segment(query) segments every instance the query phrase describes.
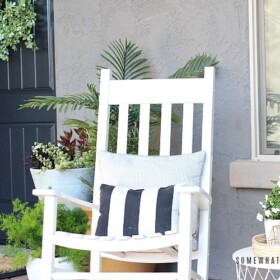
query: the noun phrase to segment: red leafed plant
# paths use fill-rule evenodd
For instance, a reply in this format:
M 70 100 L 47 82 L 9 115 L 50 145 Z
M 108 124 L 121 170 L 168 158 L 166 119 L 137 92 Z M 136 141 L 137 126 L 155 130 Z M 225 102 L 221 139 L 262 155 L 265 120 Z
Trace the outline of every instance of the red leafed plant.
M 26 164 L 31 165 L 29 167 L 43 170 L 50 169 L 63 170 L 71 168 L 82 168 L 86 167 L 88 168 L 94 166 L 93 162 L 95 158 L 93 150 L 91 149 L 91 145 L 88 133 L 84 128 L 77 128 L 75 129 L 70 129 L 70 131 L 64 131 L 64 134 L 60 135 L 60 140 L 57 141 L 57 143 L 48 143 L 46 144 L 35 142 L 31 149 L 31 154 L 26 159 Z
M 82 128 L 72 129 L 69 131 L 64 131 L 64 135 L 60 135 L 60 140 L 57 142 L 67 149 L 67 151 L 71 157 L 72 158 L 74 157 L 78 150 L 80 152 L 85 152 L 90 150 L 88 133 Z M 74 131 L 78 137 L 73 137 L 73 130 L 75 130 Z

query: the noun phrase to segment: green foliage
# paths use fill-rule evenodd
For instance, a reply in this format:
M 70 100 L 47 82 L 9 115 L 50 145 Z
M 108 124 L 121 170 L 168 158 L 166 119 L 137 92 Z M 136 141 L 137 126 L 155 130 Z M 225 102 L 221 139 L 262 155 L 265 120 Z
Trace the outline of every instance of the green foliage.
M 71 155 L 66 147 L 62 146 L 58 146 L 50 142 L 46 144 L 40 143 L 35 142 L 31 149 L 32 153 L 30 157 L 27 158 L 27 162 L 31 167 L 43 170 L 51 169 L 62 170 L 74 168 L 87 168 L 93 166 L 93 157 L 92 159 L 93 154 L 90 149 L 82 150 L 75 149 L 74 155 Z
M 18 199 L 13 201 L 13 211 L 9 214 L 0 214 L 0 229 L 6 232 L 7 238 L 7 244 L 1 252 L 13 258 L 13 268 L 21 268 L 25 266 L 29 258 L 36 258 L 41 257 L 43 222 L 43 203 L 40 201 L 32 207 L 28 206 L 28 203 L 22 202 Z M 58 205 L 57 230 L 83 234 L 88 228 L 87 221 L 88 223 L 88 216 L 79 208 L 70 209 L 63 205 Z M 69 260 L 73 261 L 77 269 L 82 269 L 81 264 L 86 262 L 88 260 L 89 254 L 83 251 L 68 249 L 63 250 L 58 247 L 57 246 L 56 255 L 61 257 L 66 256 L 68 261 L 68 252 L 69 254 Z M 83 259 L 79 258 L 83 255 Z
M 192 58 L 187 62 L 185 66 L 179 69 L 173 74 L 168 78 L 186 78 L 199 77 L 203 76 L 204 71 L 204 67 L 212 66 L 216 66 L 219 63 L 215 56 L 214 58 L 209 55 L 202 53 L 204 54 L 198 54 L 193 58 Z
M 150 67 L 148 64 L 147 59 L 141 57 L 142 52 L 135 44 L 130 41 L 128 42 L 126 38 L 124 44 L 120 39 L 112 42 L 108 45 L 109 50 L 103 50 L 101 57 L 111 66 L 112 70 L 112 75 L 113 79 L 119 80 L 136 79 L 140 79 L 145 78 L 150 72 Z M 98 79 L 100 77 L 100 70 L 106 67 L 98 65 L 96 66 Z
M 32 32 L 36 19 L 36 14 L 33 9 L 32 0 L 23 0 L 11 1 L 7 0 L 5 4 L 3 9 L 0 2 L 0 59 L 5 61 L 9 59 L 9 53 L 10 49 L 17 50 L 18 45 L 22 42 L 27 48 L 34 49 L 37 47 L 34 41 L 34 35 Z
M 27 203 L 23 203 L 16 199 L 13 203 L 13 212 L 7 215 L 2 213 L 0 216 L 0 230 L 6 231 L 7 237 L 7 243 L 8 245 L 3 248 L 3 253 L 8 255 L 14 258 L 13 264 L 16 268 L 25 266 L 30 255 L 33 258 L 40 257 L 41 253 L 42 232 L 43 216 L 43 203 L 36 203 L 33 208 L 27 206 Z
M 58 247 L 57 251 L 58 255 L 63 256 L 67 256 L 67 261 L 72 262 L 74 263 L 75 267 L 76 270 L 81 271 L 85 271 L 86 266 L 89 264 L 90 257 L 90 253 L 89 251 L 79 250 L 62 247 Z
M 83 109 L 87 109 L 96 110 L 98 109 L 98 97 L 99 95 L 94 85 L 89 83 L 87 86 L 89 92 L 76 94 L 71 94 L 63 96 L 35 96 L 27 101 L 23 104 L 21 104 L 19 109 L 30 108 L 36 109 L 41 110 L 39 109 L 45 108 L 47 111 L 51 109 L 57 109 L 61 112 L 65 112 Z
M 259 214 L 258 212 L 257 218 L 258 220 L 263 221 L 270 219 L 271 220 L 276 220 L 280 219 L 280 182 L 278 181 L 271 181 L 275 186 L 270 193 L 266 196 L 264 201 L 260 203 L 262 207 L 262 209 Z
M 82 234 L 85 233 L 88 228 L 87 221 L 88 223 L 88 218 L 86 214 L 80 208 L 76 208 L 70 209 L 63 205 L 59 205 L 58 207 L 57 222 L 57 229 L 58 231 L 62 231 L 76 233 Z

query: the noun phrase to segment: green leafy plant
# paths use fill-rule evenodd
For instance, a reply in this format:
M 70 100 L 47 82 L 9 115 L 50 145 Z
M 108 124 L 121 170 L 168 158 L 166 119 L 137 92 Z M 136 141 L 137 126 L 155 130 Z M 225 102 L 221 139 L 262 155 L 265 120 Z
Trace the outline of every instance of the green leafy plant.
M 5 61 L 9 60 L 10 49 L 17 50 L 18 45 L 22 43 L 28 48 L 32 49 L 36 49 L 36 45 L 34 39 L 34 35 L 32 32 L 32 30 L 35 25 L 36 17 L 36 13 L 34 12 L 32 0 L 23 0 L 11 1 L 9 0 L 4 3 L 0 0 L 0 59 Z
M 103 50 L 101 56 L 112 68 L 112 75 L 113 79 L 119 80 L 136 79 L 141 79 L 146 78 L 150 73 L 150 67 L 148 63 L 147 59 L 141 57 L 142 51 L 132 42 L 125 39 L 124 43 L 120 40 L 116 41 L 112 41 L 108 46 L 109 50 Z M 98 79 L 100 76 L 100 70 L 104 68 L 104 66 L 96 65 Z
M 40 201 L 34 205 L 34 207 L 29 206 L 26 202 L 22 202 L 18 199 L 13 201 L 13 212 L 9 214 L 0 214 L 0 229 L 6 232 L 7 238 L 7 245 L 5 245 L 1 251 L 1 253 L 13 258 L 13 268 L 15 269 L 24 267 L 30 258 L 40 258 L 42 249 L 43 214 L 43 203 Z M 57 230 L 81 234 L 85 233 L 88 228 L 88 216 L 79 208 L 70 209 L 63 205 L 58 205 Z M 83 271 L 88 260 L 89 256 L 88 252 L 65 248 L 56 247 L 56 257 L 66 257 L 64 261 L 72 261 L 78 271 Z
M 203 76 L 205 66 L 206 67 L 211 66 L 215 66 L 219 63 L 216 58 L 211 56 L 204 53 L 200 54 L 197 54 L 194 58 L 192 57 L 182 68 L 178 69 L 175 73 L 168 77 L 173 79 L 178 78 L 188 78 L 199 77 Z
M 280 218 L 280 181 L 271 181 L 275 186 L 269 194 L 265 196 L 265 200 L 262 202 L 260 202 L 262 209 L 257 215 L 257 219 L 260 221 L 271 220 L 279 220 Z
M 80 128 L 78 129 L 74 129 L 74 132 L 77 136 L 77 138 L 73 137 L 73 130 L 68 131 L 64 131 L 64 135 L 61 135 L 59 140 L 57 144 L 50 143 L 46 144 L 35 142 L 31 149 L 31 155 L 27 157 L 27 163 L 33 168 L 44 170 L 50 169 L 63 170 L 72 168 L 76 168 L 93 167 L 93 155 L 88 141 L 89 137 L 85 129 Z

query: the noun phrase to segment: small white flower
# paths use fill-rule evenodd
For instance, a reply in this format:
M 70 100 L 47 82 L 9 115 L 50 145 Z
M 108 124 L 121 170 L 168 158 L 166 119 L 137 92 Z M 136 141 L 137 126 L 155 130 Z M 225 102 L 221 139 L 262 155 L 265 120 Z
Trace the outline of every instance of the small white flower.
M 277 181 L 277 186 L 280 187 L 280 181 Z
M 265 212 L 265 216 L 269 218 L 271 214 L 271 211 L 270 210 L 266 210 Z
M 263 221 L 263 215 L 262 215 L 259 213 L 258 213 L 256 218 L 258 219 L 256 220 Z
M 268 200 L 268 195 L 265 195 L 265 200 Z
M 267 207 L 263 204 L 264 203 L 260 201 L 259 203 L 262 207 L 264 209 Z
M 278 213 L 280 210 L 280 209 L 276 208 L 273 208 L 271 209 L 273 213 Z

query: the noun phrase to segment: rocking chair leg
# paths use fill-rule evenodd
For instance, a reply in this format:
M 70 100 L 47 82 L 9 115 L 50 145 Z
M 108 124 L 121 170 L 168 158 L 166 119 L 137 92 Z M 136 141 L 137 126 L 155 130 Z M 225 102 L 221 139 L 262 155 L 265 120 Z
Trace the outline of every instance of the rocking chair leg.
M 53 196 L 46 196 L 44 202 L 44 217 L 43 232 L 42 249 L 41 280 L 51 280 L 51 276 L 54 269 L 55 244 L 53 246 L 53 235 L 56 229 L 57 209 L 57 198 Z
M 192 244 L 191 225 L 191 216 L 192 212 L 191 199 L 191 194 L 185 194 L 181 197 L 180 204 L 180 215 L 179 219 L 183 220 L 184 221 L 189 221 L 188 223 L 184 223 L 180 221 L 180 224 L 185 226 L 184 227 L 180 229 L 181 236 L 180 236 L 178 256 L 178 280 L 191 280 L 191 271 L 192 273 L 191 266 L 191 249 Z M 186 239 L 186 236 L 189 236 L 189 239 Z

